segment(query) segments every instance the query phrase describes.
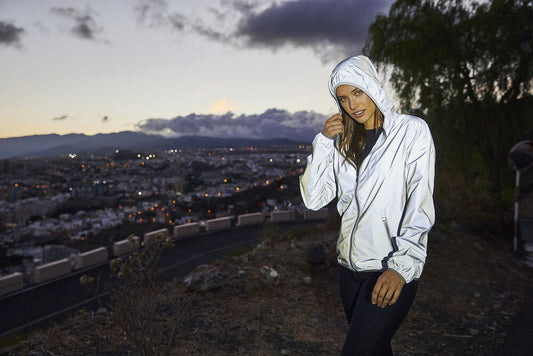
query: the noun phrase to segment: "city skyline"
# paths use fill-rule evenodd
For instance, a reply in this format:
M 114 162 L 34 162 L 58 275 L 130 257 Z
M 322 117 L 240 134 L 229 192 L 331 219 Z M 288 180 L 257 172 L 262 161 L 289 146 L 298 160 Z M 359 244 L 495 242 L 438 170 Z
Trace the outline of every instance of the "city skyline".
M 172 137 L 195 134 L 209 136 L 274 138 L 282 132 L 286 137 L 291 130 L 318 129 L 326 116 L 335 113 L 335 106 L 327 90 L 327 79 L 335 63 L 350 55 L 359 54 L 366 39 L 368 28 L 378 14 L 387 15 L 392 0 L 330 2 L 321 0 L 266 1 L 259 3 L 245 0 L 193 1 L 142 0 L 125 2 L 48 0 L 40 2 L 0 0 L 0 67 L 2 73 L 0 106 L 1 138 L 57 133 L 62 135 L 72 133 L 94 134 L 127 131 L 139 131 Z

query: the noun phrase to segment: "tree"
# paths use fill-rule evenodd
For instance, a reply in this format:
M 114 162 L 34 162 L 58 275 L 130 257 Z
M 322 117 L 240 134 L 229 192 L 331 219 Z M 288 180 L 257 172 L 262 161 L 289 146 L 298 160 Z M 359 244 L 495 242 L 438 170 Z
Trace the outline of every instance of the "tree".
M 468 174 L 475 175 L 485 174 L 491 180 L 493 193 L 501 194 L 502 179 L 512 177 L 507 165 L 507 154 L 514 143 L 525 138 L 526 132 L 532 129 L 533 101 L 533 0 L 496 0 L 480 3 L 473 1 L 451 0 L 398 0 L 392 6 L 388 16 L 378 16 L 369 29 L 369 35 L 363 51 L 389 73 L 392 84 L 398 94 L 403 111 L 418 111 L 423 113 L 431 127 L 437 148 L 440 162 L 453 163 Z

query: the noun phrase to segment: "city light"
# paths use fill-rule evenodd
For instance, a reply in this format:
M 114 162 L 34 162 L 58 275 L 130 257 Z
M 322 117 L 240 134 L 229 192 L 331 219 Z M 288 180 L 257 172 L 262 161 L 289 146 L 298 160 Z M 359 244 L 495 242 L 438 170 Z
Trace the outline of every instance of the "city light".
M 6 182 L 0 196 L 4 201 L 4 210 L 0 200 L 0 222 L 3 218 L 6 226 L 28 234 L 32 234 L 30 216 L 43 216 L 41 229 L 50 235 L 83 241 L 82 236 L 92 245 L 91 237 L 110 227 L 116 228 L 117 234 L 113 237 L 122 238 L 122 225 L 143 224 L 139 229 L 152 228 L 153 224 L 179 225 L 213 218 L 274 209 L 281 210 L 296 203 L 290 200 L 294 184 L 278 184 L 277 177 L 291 177 L 291 173 L 296 171 L 294 161 L 300 162 L 296 147 L 287 149 L 243 147 L 239 148 L 203 149 L 184 149 L 183 153 L 177 154 L 178 150 L 163 151 L 164 155 L 159 154 L 120 152 L 120 161 L 113 162 L 113 158 L 88 154 L 82 157 L 74 154 L 61 156 L 54 162 L 52 158 L 43 165 L 37 159 L 35 164 L 29 163 L 21 179 L 21 171 L 14 171 L 4 178 Z M 263 199 L 263 193 L 242 197 L 253 187 L 258 191 L 267 186 L 279 187 L 288 198 L 278 200 L 273 206 L 254 199 Z M 72 201 L 76 207 L 87 203 L 86 209 L 62 214 L 62 218 L 52 215 L 57 206 L 63 206 L 64 201 Z M 22 205 L 27 196 L 38 201 Z M 29 212 L 13 215 L 16 210 Z M 69 161 L 74 157 L 79 161 Z M 93 199 L 97 204 L 90 204 Z M 174 156 L 184 158 L 177 160 Z M 19 221 L 11 221 L 16 217 Z

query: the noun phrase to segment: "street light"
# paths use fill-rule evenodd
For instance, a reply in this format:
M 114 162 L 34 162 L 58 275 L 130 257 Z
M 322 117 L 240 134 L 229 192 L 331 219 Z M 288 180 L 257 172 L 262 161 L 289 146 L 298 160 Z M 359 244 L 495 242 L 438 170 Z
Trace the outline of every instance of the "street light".
M 514 251 L 517 251 L 518 235 L 518 227 L 519 205 L 520 172 L 529 169 L 533 164 L 533 141 L 526 140 L 528 141 L 522 141 L 513 146 L 509 154 L 509 164 L 516 172 L 515 196 L 514 213 L 514 234 L 513 245 Z

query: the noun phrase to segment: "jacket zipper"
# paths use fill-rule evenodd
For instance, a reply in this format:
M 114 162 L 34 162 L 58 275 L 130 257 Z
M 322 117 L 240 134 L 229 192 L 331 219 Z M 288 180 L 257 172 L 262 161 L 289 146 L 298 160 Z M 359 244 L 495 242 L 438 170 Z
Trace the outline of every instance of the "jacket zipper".
M 357 196 L 357 190 L 359 182 L 359 173 L 360 169 L 358 167 L 356 170 L 356 186 L 354 192 L 354 196 L 357 207 L 357 214 L 358 212 L 357 218 L 351 230 L 350 237 L 349 258 L 349 263 L 353 270 L 356 271 L 355 265 L 353 264 L 352 260 L 353 238 L 353 234 L 356 227 L 357 226 L 360 219 L 360 209 L 359 202 Z
M 359 172 L 363 167 L 363 163 L 368 160 L 370 155 L 377 149 L 376 144 L 362 162 L 360 168 L 356 168 L 356 186 L 354 190 L 354 196 L 357 206 L 357 214 L 358 212 L 357 218 L 352 228 L 350 235 L 349 257 L 349 263 L 353 270 L 356 271 L 355 267 L 352 260 L 353 238 L 353 234 L 355 229 L 359 222 L 360 218 L 360 207 L 357 195 L 357 191 L 359 183 Z M 383 218 L 386 225 L 387 231 L 390 237 L 391 237 L 386 220 L 385 216 L 383 214 Z M 384 144 L 384 141 L 381 143 Z

